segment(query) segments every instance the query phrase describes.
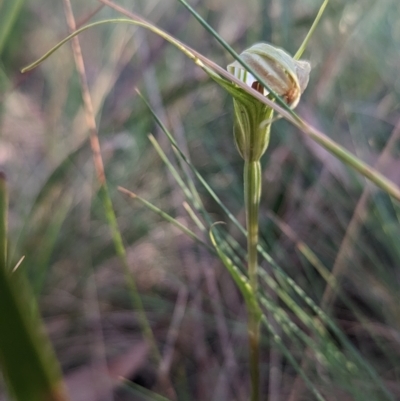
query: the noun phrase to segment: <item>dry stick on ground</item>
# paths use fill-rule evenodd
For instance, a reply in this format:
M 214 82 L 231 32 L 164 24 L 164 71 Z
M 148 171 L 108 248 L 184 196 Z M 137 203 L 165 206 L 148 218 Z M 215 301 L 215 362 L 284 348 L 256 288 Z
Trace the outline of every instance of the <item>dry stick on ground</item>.
M 367 214 L 367 205 L 369 196 L 371 193 L 371 186 L 367 184 L 354 210 L 353 214 L 338 252 L 332 269 L 331 276 L 337 280 L 339 275 L 343 275 L 346 266 L 346 262 L 350 259 L 354 244 L 360 228 Z M 378 170 L 383 170 L 390 156 L 391 151 L 395 148 L 396 142 L 400 140 L 400 119 L 399 119 L 390 137 L 378 159 L 374 167 Z M 332 304 L 337 294 L 332 286 L 327 284 L 321 300 L 321 308 L 327 308 Z M 287 401 L 297 401 L 299 398 L 304 387 L 304 381 L 297 375 L 290 395 Z M 305 369 L 311 349 L 307 349 L 301 365 Z

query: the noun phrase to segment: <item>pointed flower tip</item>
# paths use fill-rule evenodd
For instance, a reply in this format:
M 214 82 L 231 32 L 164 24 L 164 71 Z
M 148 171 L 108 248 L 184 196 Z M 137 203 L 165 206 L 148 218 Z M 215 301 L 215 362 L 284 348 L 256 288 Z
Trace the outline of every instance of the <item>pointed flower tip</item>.
M 282 49 L 266 43 L 257 43 L 240 54 L 241 59 L 251 67 L 268 85 L 273 91 L 284 99 L 288 105 L 293 108 L 298 104 L 301 95 L 307 86 L 311 69 L 311 65 L 308 61 L 300 60 L 296 60 Z M 257 90 L 265 96 L 269 93 L 255 78 L 252 74 L 247 71 L 237 60 L 227 66 L 229 72 L 252 88 Z

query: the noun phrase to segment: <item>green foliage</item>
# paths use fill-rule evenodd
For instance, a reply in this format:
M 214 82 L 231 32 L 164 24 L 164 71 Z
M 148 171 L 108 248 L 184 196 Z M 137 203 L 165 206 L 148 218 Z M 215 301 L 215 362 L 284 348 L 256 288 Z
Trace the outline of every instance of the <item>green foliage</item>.
M 32 296 L 22 271 L 10 271 L 7 258 L 7 214 L 8 198 L 5 175 L 1 172 L 0 177 L 0 302 L 2 309 L 0 316 L 0 365 L 6 382 L 13 397 L 20 401 L 29 400 L 37 401 L 45 399 L 57 401 L 67 400 L 58 365 L 47 338 L 43 332 L 42 324 L 38 315 L 35 300 Z
M 8 266 L 13 266 L 25 254 L 21 272 L 29 278 L 67 380 L 72 368 L 85 366 L 123 355 L 141 336 L 141 318 L 129 279 L 132 273 L 162 360 L 171 363 L 166 370 L 179 399 L 246 399 L 249 393 L 247 343 L 243 299 L 261 315 L 261 363 L 263 399 L 342 399 L 382 401 L 399 399 L 398 307 L 399 299 L 398 264 L 399 204 L 308 138 L 312 138 L 361 173 L 396 194 L 399 148 L 396 140 L 399 108 L 398 64 L 400 5 L 394 0 L 384 2 L 331 0 L 303 56 L 313 64 L 311 79 L 296 112 L 264 101 L 285 118 L 274 122 L 267 153 L 262 161 L 258 293 L 245 292 L 248 285 L 242 185 L 242 161 L 233 144 L 231 94 L 244 92 L 195 51 L 186 53 L 197 65 L 154 35 L 128 25 L 99 26 L 80 35 L 106 172 L 108 193 L 99 188 L 93 169 L 86 124 L 82 117 L 81 95 L 68 45 L 62 48 L 19 84 L 20 50 L 11 46 L 17 34 L 25 38 L 24 57 L 38 57 L 66 34 L 61 8 L 45 1 L 24 4 L 21 13 L 35 17 L 19 21 L 20 31 L 7 29 L 7 58 L 3 58 L 2 81 L 7 83 L 1 95 L 0 142 L 0 161 L 8 173 L 11 190 Z M 239 52 L 256 42 L 269 41 L 294 53 L 306 35 L 323 1 L 273 2 L 201 2 L 193 7 Z M 216 47 L 210 32 L 204 30 L 178 1 L 152 2 L 141 12 L 151 21 L 224 67 L 235 60 Z M 150 399 L 172 399 L 161 379 L 148 391 L 124 380 L 122 387 Z M 89 4 L 73 4 L 78 21 L 92 12 Z M 120 15 L 105 6 L 93 20 L 114 19 Z M 157 367 L 157 362 L 148 358 L 138 376 Z M 115 244 L 121 256 L 126 251 L 126 269 L 116 257 Z M 135 193 L 131 200 L 117 190 L 119 186 Z M 182 288 L 190 295 L 185 305 L 178 296 Z M 115 219 L 104 212 L 104 204 L 115 211 Z M 96 282 L 95 295 L 87 289 Z M 43 382 L 32 378 L 32 386 Z M 211 74 L 212 80 L 196 66 Z M 134 89 L 139 86 L 143 99 Z

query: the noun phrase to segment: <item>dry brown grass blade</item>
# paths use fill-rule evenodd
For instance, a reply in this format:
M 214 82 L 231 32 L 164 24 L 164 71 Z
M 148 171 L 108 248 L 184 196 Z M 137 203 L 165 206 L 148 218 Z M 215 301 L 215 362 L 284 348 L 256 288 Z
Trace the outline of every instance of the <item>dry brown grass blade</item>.
M 74 37 L 72 40 L 72 44 L 73 54 L 80 81 L 86 121 L 90 134 L 90 141 L 96 173 L 100 185 L 105 185 L 105 180 L 104 165 L 102 160 L 100 144 L 98 137 L 97 129 L 93 106 L 86 75 L 85 66 L 83 60 L 82 53 L 78 37 Z M 67 22 L 70 32 L 76 31 L 76 24 L 71 5 L 70 0 L 63 0 L 64 10 Z

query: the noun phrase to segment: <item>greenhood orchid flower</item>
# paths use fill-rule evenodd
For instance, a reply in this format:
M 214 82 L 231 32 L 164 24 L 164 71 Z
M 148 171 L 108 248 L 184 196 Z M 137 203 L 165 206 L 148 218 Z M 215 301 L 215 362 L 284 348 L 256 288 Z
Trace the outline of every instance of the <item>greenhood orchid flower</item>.
M 228 89 L 233 96 L 234 106 L 234 136 L 237 148 L 244 161 L 244 194 L 246 217 L 249 283 L 253 297 L 257 297 L 258 285 L 257 271 L 258 267 L 258 255 L 257 251 L 259 231 L 258 219 L 262 185 L 260 160 L 267 148 L 269 142 L 270 132 L 274 110 L 235 85 L 237 90 Z M 309 62 L 296 60 L 284 51 L 265 43 L 258 43 L 243 52 L 240 57 L 257 76 L 268 86 L 268 90 L 249 72 L 237 60 L 227 67 L 228 71 L 238 79 L 261 94 L 273 100 L 275 96 L 280 96 L 289 107 L 293 108 L 298 104 L 300 97 L 307 85 L 311 68 Z M 259 366 L 260 316 L 257 301 L 253 298 L 253 303 L 249 305 L 249 319 L 248 323 L 249 343 L 249 357 L 251 369 L 251 378 L 252 386 L 251 401 L 259 401 Z
M 292 108 L 296 107 L 308 83 L 311 68 L 308 61 L 296 60 L 283 50 L 265 43 L 258 43 L 243 52 L 240 56 L 269 86 L 277 94 Z M 240 154 L 247 161 L 258 161 L 264 153 L 269 143 L 270 128 L 274 110 L 243 92 L 241 97 L 234 96 L 234 110 L 235 114 L 234 129 L 235 141 Z M 269 96 L 268 91 L 236 60 L 227 67 L 228 71 L 245 83 L 265 96 Z

